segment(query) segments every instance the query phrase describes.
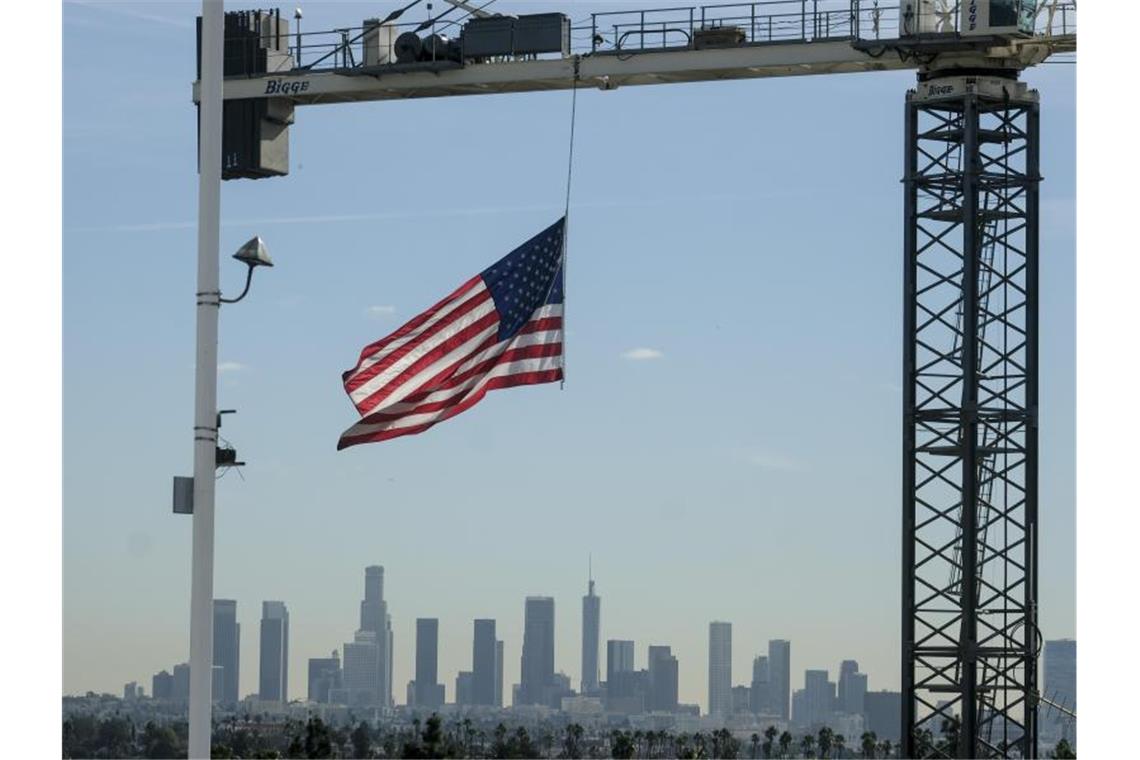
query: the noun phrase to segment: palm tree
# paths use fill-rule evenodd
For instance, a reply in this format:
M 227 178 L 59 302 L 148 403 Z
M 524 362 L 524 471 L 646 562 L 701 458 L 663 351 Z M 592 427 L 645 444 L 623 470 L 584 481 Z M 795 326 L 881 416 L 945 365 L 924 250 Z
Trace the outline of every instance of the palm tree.
M 765 741 L 763 744 L 763 752 L 765 758 L 771 758 L 772 755 L 773 745 L 779 733 L 775 726 L 769 726 L 764 732 Z
M 788 757 L 788 753 L 794 737 L 788 731 L 784 731 L 779 737 L 780 757 L 784 758 Z
M 815 738 L 810 733 L 804 735 L 801 739 L 800 746 L 801 744 L 802 756 L 805 758 L 810 758 L 814 757 L 814 750 Z
M 846 740 L 844 735 L 840 734 L 836 734 L 833 740 L 836 750 L 836 756 L 843 759 L 846 746 Z
M 880 754 L 882 758 L 891 758 L 893 753 L 894 748 L 892 743 L 888 738 L 880 744 Z
M 818 736 L 819 758 L 829 758 L 834 736 L 834 732 L 830 727 L 824 726 L 818 731 Z
M 760 738 L 758 733 L 752 733 L 750 739 L 751 737 L 751 748 L 752 746 L 751 756 L 752 760 L 757 760 L 759 748 Z
M 865 731 L 861 736 L 862 757 L 868 759 L 873 759 L 875 756 L 877 737 L 875 733 L 870 731 Z

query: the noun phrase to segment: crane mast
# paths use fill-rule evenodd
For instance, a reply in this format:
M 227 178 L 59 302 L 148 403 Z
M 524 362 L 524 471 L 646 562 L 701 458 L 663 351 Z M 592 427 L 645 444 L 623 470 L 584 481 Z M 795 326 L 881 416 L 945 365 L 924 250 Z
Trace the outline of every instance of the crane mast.
M 903 324 L 901 754 L 906 757 L 1036 757 L 1039 692 L 1036 675 L 1041 636 L 1037 621 L 1038 444 L 1039 96 L 1019 80 L 1022 70 L 1076 49 L 1075 2 L 1019 0 L 901 0 L 890 8 L 872 0 L 797 0 L 596 13 L 576 25 L 558 13 L 505 16 L 476 12 L 483 4 L 445 0 L 468 13 L 457 22 L 401 22 L 397 14 L 351 27 L 288 36 L 288 23 L 272 12 L 227 13 L 224 178 L 254 178 L 288 173 L 288 131 L 295 107 L 381 100 L 547 91 L 583 87 L 613 90 L 629 86 L 912 69 L 917 78 L 904 103 Z

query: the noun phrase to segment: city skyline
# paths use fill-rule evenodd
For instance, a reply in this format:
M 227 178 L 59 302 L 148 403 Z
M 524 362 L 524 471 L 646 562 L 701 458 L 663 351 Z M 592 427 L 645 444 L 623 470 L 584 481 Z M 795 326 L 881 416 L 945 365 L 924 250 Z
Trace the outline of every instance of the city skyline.
M 707 628 L 705 700 L 685 700 L 678 691 L 679 674 L 687 669 L 668 645 L 638 640 L 605 639 L 603 687 L 615 682 L 615 673 L 648 680 L 635 688 L 645 688 L 644 710 L 675 709 L 678 704 L 698 704 L 702 715 L 713 714 L 714 677 L 724 696 L 719 714 L 725 718 L 736 710 L 735 690 L 750 688 L 749 711 L 792 721 L 799 714 L 821 715 L 831 709 L 852 713 L 863 713 L 870 675 L 860 671 L 857 660 L 844 658 L 821 668 L 802 668 L 802 688 L 797 688 L 796 670 L 791 667 L 792 641 L 773 638 L 749 655 L 751 666 L 747 674 L 732 670 L 732 622 L 711 620 Z M 405 700 L 390 699 L 389 704 L 432 708 L 458 702 L 457 684 L 462 680 L 468 692 L 463 704 L 513 706 L 502 697 L 503 679 L 519 688 L 526 663 L 521 660 L 517 678 L 503 671 L 503 640 L 496 638 L 496 619 L 471 620 L 471 666 L 457 670 L 451 679 L 439 669 L 440 619 L 415 618 L 412 650 L 401 658 L 399 650 L 388 650 L 395 673 L 402 659 L 408 659 L 414 675 L 422 671 L 436 680 L 434 688 L 421 687 L 415 678 L 409 680 Z M 215 700 L 232 704 L 250 695 L 266 701 L 277 701 L 265 691 L 274 679 L 288 690 L 289 614 L 285 601 L 262 601 L 259 648 L 245 656 L 260 664 L 254 686 L 233 679 L 228 663 L 241 660 L 239 600 L 215 599 L 215 629 L 221 645 L 215 648 Z M 350 691 L 376 683 L 383 689 L 381 655 L 376 632 L 358 628 L 354 639 L 328 657 L 302 652 L 295 655 L 305 661 L 308 680 L 304 689 L 295 681 L 288 700 L 327 701 L 330 689 L 344 688 L 333 695 L 348 704 L 365 704 Z M 1049 639 L 1041 665 L 1047 689 L 1052 688 L 1071 707 L 1075 702 L 1075 641 Z M 548 645 L 553 645 L 552 657 L 557 663 L 560 648 L 573 645 L 551 635 L 556 601 L 552 597 L 532 596 L 524 598 L 524 639 L 527 613 L 534 615 L 533 628 L 538 653 L 531 669 L 545 670 Z M 383 614 L 388 627 L 393 625 L 384 605 L 384 566 L 365 567 L 365 599 L 360 603 L 362 624 Z M 151 683 L 152 696 L 182 694 L 188 686 L 185 662 L 174 665 L 173 675 L 164 669 L 127 685 Z M 341 663 L 358 673 L 339 683 L 326 681 L 330 664 L 342 679 Z M 553 686 L 565 671 L 554 666 L 548 686 Z M 545 697 L 541 687 L 528 703 L 541 704 Z M 367 676 L 359 673 L 363 657 L 370 663 Z M 569 681 L 573 692 L 583 696 L 580 682 Z M 477 673 L 483 672 L 488 682 L 480 688 Z M 280 669 L 275 671 L 274 658 L 284 656 Z M 655 670 L 666 675 L 654 685 Z M 581 623 L 590 612 L 583 604 Z M 896 693 L 880 685 L 874 691 Z M 639 641 L 644 656 L 637 657 Z M 489 702 L 480 689 L 489 690 Z M 1049 652 L 1064 652 L 1050 659 Z M 265 646 L 272 647 L 268 661 Z
M 394 328 L 458 275 L 477 270 L 561 211 L 550 177 L 563 169 L 567 100 L 559 94 L 359 106 L 360 119 L 335 119 L 323 109 L 307 109 L 291 143 L 296 169 L 288 180 L 226 185 L 222 229 L 226 251 L 255 234 L 264 236 L 278 265 L 240 306 L 225 311 L 218 400 L 239 413 L 226 417 L 225 432 L 249 466 L 218 481 L 216 596 L 240 600 L 242 650 L 254 652 L 259 602 L 282 598 L 292 612 L 290 671 L 353 638 L 355 610 L 342 591 L 364 562 L 379 558 L 399 580 L 392 593 L 396 696 L 413 676 L 408 660 L 416 616 L 440 618 L 440 682 L 469 667 L 470 620 L 499 620 L 508 693 L 521 652 L 521 598 L 542 593 L 558 600 L 556 671 L 578 675 L 578 618 L 586 551 L 554 554 L 552 544 L 590 547 L 606 598 L 601 637 L 671 645 L 680 665 L 681 702 L 704 703 L 706 623 L 725 615 L 734 622 L 733 673 L 744 674 L 771 637 L 795 641 L 792 673 L 854 658 L 871 674 L 871 688 L 898 688 L 900 142 L 902 94 L 914 76 L 883 74 L 579 93 L 580 127 L 572 215 L 567 388 L 530 389 L 482 404 L 449 429 L 359 453 L 331 451 L 347 408 L 337 380 L 361 344 Z M 174 3 L 149 8 L 160 22 L 68 3 L 63 31 L 74 65 L 65 70 L 65 322 L 64 689 L 111 691 L 185 659 L 190 521 L 169 511 L 170 475 L 186 473 L 192 390 L 193 112 L 188 89 L 195 8 Z M 1042 378 L 1041 627 L 1049 639 L 1075 635 L 1072 544 L 1072 207 L 1073 67 L 1049 66 L 1027 71 L 1026 81 L 1043 91 L 1042 202 Z M 375 141 L 378 128 L 397 145 L 447 144 L 482 181 L 478 200 L 444 198 L 416 151 L 394 151 L 383 170 L 411 178 L 412 186 L 381 201 L 371 192 L 376 171 L 354 146 Z M 715 197 L 708 197 L 706 162 L 677 167 L 646 159 L 675 146 L 658 126 L 667 122 L 672 141 L 699 129 L 718 144 L 748 145 Z M 676 404 L 713 379 L 717 396 L 748 401 L 717 413 Z M 306 25 L 330 28 L 359 12 L 323 4 L 306 9 Z M 516 463 L 514 494 L 486 481 L 485 475 L 506 461 Z M 138 447 L 137 478 L 109 478 L 127 447 Z M 457 137 L 454 123 L 534 125 L 521 136 L 489 126 Z M 833 139 L 834 123 L 859 108 L 843 146 Z M 804 408 L 833 420 L 827 441 L 805 417 Z M 257 659 L 240 661 L 242 684 L 256 683 Z M 629 166 L 628 186 L 613 190 L 613 168 Z M 240 271 L 223 268 L 223 289 L 240 288 Z M 120 178 L 116 194 L 100 191 L 109 170 Z M 108 76 L 131 82 L 123 91 L 105 92 Z M 433 542 L 433 566 L 413 536 Z M 161 415 L 123 414 L 126 408 L 165 409 Z M 651 550 L 630 550 L 631 538 L 644 536 Z M 503 155 L 515 156 L 516 174 L 502 171 Z M 438 462 L 454 463 L 451 477 L 439 478 Z M 136 66 L 141 43 L 152 65 Z

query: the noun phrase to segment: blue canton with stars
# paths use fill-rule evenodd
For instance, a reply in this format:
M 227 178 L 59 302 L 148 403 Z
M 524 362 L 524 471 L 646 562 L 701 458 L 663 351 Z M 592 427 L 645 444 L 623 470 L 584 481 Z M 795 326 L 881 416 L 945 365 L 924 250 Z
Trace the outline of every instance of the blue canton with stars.
M 565 218 L 562 218 L 481 273 L 485 285 L 490 292 L 500 319 L 498 337 L 500 341 L 513 337 L 530 318 L 534 311 L 544 305 L 563 303 L 563 276 L 561 264 Z

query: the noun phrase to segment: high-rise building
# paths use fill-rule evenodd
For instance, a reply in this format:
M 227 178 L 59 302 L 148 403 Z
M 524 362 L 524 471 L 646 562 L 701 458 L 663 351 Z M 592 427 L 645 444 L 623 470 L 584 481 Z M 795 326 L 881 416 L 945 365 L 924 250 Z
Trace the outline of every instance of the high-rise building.
M 752 677 L 750 693 L 750 712 L 757 714 L 770 714 L 769 683 L 769 659 L 765 656 L 756 656 L 753 661 Z
M 289 616 L 285 604 L 279 601 L 264 601 L 260 626 L 260 645 L 259 700 L 288 702 L 288 658 L 289 636 Z
M 524 633 L 521 661 L 520 704 L 550 704 L 554 685 L 554 599 L 550 597 L 528 597 L 525 602 Z
M 650 711 L 676 712 L 678 703 L 678 660 L 672 655 L 670 646 L 652 645 L 648 649 L 648 693 L 645 708 Z
M 874 732 L 880 740 L 889 740 L 893 742 L 899 742 L 901 735 L 901 692 L 883 691 L 867 692 L 864 699 L 864 713 L 866 720 L 866 730 Z
M 365 595 L 360 607 L 360 630 L 375 632 L 380 661 L 375 690 L 377 704 L 384 707 L 392 706 L 392 660 L 393 638 L 391 619 L 384 596 L 384 568 L 380 566 L 370 566 L 365 568 Z
M 791 693 L 790 666 L 790 641 L 784 640 L 770 640 L 768 646 L 769 680 L 768 701 L 771 714 L 780 716 L 786 722 L 790 716 L 789 712 Z
M 859 672 L 857 661 L 851 660 L 845 660 L 841 663 L 838 689 L 837 710 L 842 713 L 853 714 L 862 714 L 864 710 L 864 700 L 867 688 L 867 675 Z
M 472 671 L 460 671 L 457 675 L 455 688 L 456 704 L 460 706 L 472 705 L 473 677 Z
M 1074 712 L 1076 711 L 1077 683 L 1077 652 L 1075 639 L 1060 639 L 1045 642 L 1044 653 L 1044 696 Z
M 139 687 L 137 682 L 133 681 L 124 685 L 123 696 L 123 701 L 134 701 L 139 698 Z
M 750 713 L 751 709 L 751 690 L 750 686 L 740 685 L 732 687 L 731 691 L 732 697 L 732 714 Z
M 343 689 L 341 665 L 338 653 L 334 650 L 328 658 L 309 658 L 308 663 L 308 701 L 325 704 L 330 702 L 330 692 Z
M 726 716 L 732 713 L 732 703 L 731 662 L 732 662 L 731 623 L 715 621 L 709 624 L 708 708 L 710 716 Z
M 806 728 L 827 723 L 831 715 L 836 699 L 836 690 L 835 683 L 828 680 L 828 670 L 806 670 L 802 712 L 793 715 L 795 722 L 800 726 Z
M 600 606 L 601 600 L 595 593 L 595 583 L 591 576 L 588 582 L 588 594 L 582 598 L 582 668 L 580 684 L 580 692 L 584 695 L 593 695 L 599 690 L 599 666 Z
M 170 700 L 173 698 L 173 676 L 164 669 L 152 677 L 152 695 L 153 699 Z
M 504 673 L 503 669 L 504 659 L 504 645 L 502 640 L 496 640 L 495 655 L 495 687 L 494 706 L 499 707 L 503 707 L 503 695 Z
M 496 659 L 497 653 L 496 638 L 496 621 L 492 619 L 475 619 L 474 624 L 472 658 L 472 689 L 471 700 L 474 705 L 494 705 L 496 688 Z
M 240 645 L 240 626 L 236 620 L 236 600 L 217 599 L 213 601 L 213 665 L 222 668 L 222 679 L 216 701 L 229 705 L 235 705 L 239 699 Z
M 343 699 L 334 700 L 352 706 L 374 706 L 380 704 L 380 697 L 378 691 L 382 683 L 380 676 L 381 656 L 381 648 L 377 632 L 369 630 L 360 630 L 355 633 L 354 641 L 343 644 L 343 659 L 342 682 Z
M 438 708 L 444 704 L 444 686 L 438 682 L 438 618 L 417 618 L 416 623 L 416 638 L 414 704 L 419 707 Z
M 634 671 L 634 642 L 630 640 L 612 640 L 607 640 L 607 683 L 614 682 L 615 674 Z
M 1071 639 L 1045 641 L 1044 654 L 1044 674 L 1043 695 L 1052 702 L 1075 713 L 1076 709 L 1077 663 L 1076 641 Z M 1064 738 L 1072 744 L 1076 741 L 1075 721 L 1057 709 L 1044 707 L 1040 709 L 1042 733 L 1052 738 Z
M 174 666 L 172 676 L 172 700 L 184 703 L 189 701 L 189 692 L 190 670 L 188 663 L 181 663 Z

